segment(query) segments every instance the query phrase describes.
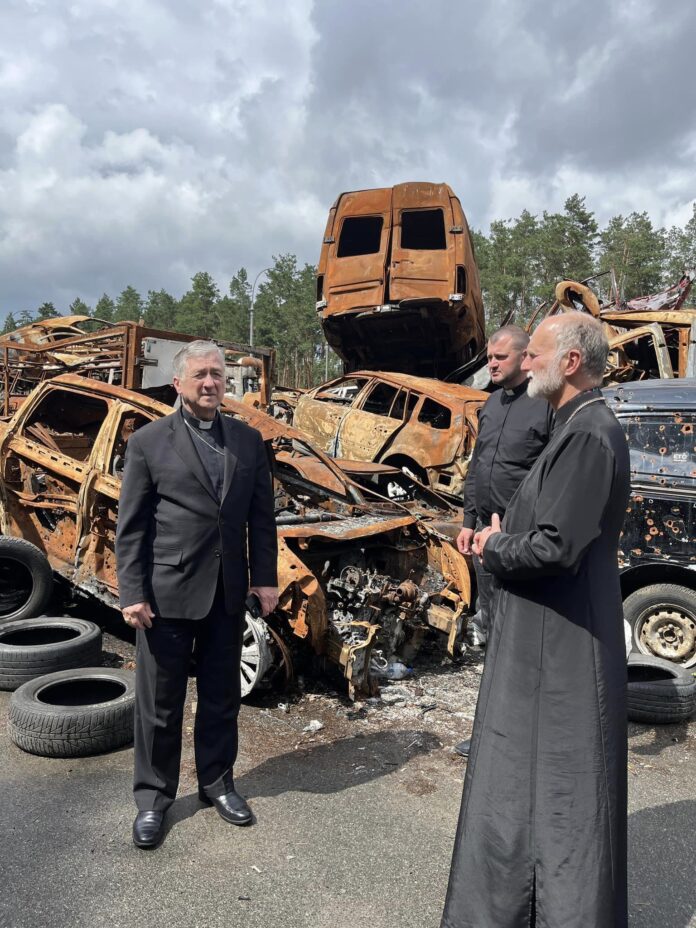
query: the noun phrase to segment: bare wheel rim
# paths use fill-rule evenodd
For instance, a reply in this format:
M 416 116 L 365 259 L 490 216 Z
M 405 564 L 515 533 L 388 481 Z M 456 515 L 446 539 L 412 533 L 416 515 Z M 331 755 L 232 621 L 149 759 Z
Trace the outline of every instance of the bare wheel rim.
M 643 653 L 669 660 L 687 667 L 696 666 L 696 616 L 683 608 L 672 604 L 661 604 L 660 606 L 647 611 L 640 616 L 635 627 L 634 640 L 639 650 Z
M 248 611 L 245 616 L 240 669 L 241 683 L 241 696 L 245 696 L 257 686 L 269 670 L 273 662 L 273 656 L 271 648 L 271 638 L 265 622 L 261 619 L 254 618 Z

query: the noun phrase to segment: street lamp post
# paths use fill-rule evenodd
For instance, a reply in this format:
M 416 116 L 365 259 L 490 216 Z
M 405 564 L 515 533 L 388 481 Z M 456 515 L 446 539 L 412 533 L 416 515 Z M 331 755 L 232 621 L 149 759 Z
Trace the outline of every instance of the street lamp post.
M 257 274 L 253 282 L 250 307 L 249 316 L 249 345 L 253 347 L 254 341 L 254 318 L 255 296 L 256 286 L 260 276 L 265 273 L 269 272 L 272 268 L 268 267 L 260 270 Z

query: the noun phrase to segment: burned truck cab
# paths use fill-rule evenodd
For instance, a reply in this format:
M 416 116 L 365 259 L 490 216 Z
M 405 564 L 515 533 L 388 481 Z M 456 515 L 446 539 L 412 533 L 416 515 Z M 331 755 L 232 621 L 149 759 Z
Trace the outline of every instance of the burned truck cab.
M 393 187 L 342 193 L 330 210 L 317 272 L 317 309 L 327 341 L 345 363 L 346 372 L 362 369 L 379 369 L 442 378 L 477 355 L 485 343 L 484 315 L 479 278 L 470 233 L 460 202 L 447 184 L 405 183 Z

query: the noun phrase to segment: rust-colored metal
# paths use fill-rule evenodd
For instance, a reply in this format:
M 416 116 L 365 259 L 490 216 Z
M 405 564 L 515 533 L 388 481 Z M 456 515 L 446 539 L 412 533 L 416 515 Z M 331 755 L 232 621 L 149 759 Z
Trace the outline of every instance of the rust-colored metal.
M 341 193 L 330 210 L 317 271 L 317 308 L 327 341 L 345 362 L 346 370 L 385 368 L 428 376 L 444 377 L 476 356 L 485 344 L 485 324 L 479 277 L 470 232 L 459 200 L 447 184 L 412 182 L 385 188 Z
M 460 500 L 477 430 L 477 412 L 489 394 L 459 385 L 394 373 L 360 371 L 330 382 L 307 392 L 298 399 L 294 419 L 295 426 L 308 435 L 314 444 L 332 457 L 386 463 L 407 470 L 433 489 L 449 498 Z
M 38 383 L 63 373 L 75 373 L 103 382 L 137 390 L 169 383 L 171 358 L 180 345 L 196 340 L 196 336 L 149 328 L 132 321 L 110 323 L 87 316 L 68 316 L 34 322 L 0 338 L 0 361 L 3 377 L 2 415 L 10 415 Z M 235 381 L 244 380 L 242 368 L 248 371 L 249 389 L 256 391 L 262 404 L 270 403 L 274 361 L 274 350 L 217 340 L 218 344 L 224 349 L 231 388 L 236 389 Z
M 228 398 L 222 411 L 241 417 L 257 428 L 274 452 L 274 480 L 279 549 L 279 606 L 271 622 L 276 637 L 281 636 L 280 659 L 290 676 L 288 645 L 293 642 L 338 665 L 351 693 L 376 691 L 375 665 L 397 658 L 411 661 L 428 626 L 444 632 L 451 655 L 457 651 L 472 601 L 467 565 L 437 523 L 393 501 L 362 490 L 327 455 L 312 449 L 301 432 L 243 403 Z M 0 422 L 0 528 L 4 534 L 26 538 L 45 552 L 54 570 L 79 590 L 115 607 L 118 595 L 114 545 L 121 477 L 127 440 L 138 428 L 171 411 L 173 407 L 137 392 L 67 373 L 40 383 L 8 422 Z
M 609 384 L 656 378 L 664 379 L 692 377 L 696 376 L 696 308 L 684 306 L 694 278 L 694 273 L 684 274 L 677 283 L 658 293 L 625 301 L 620 298 L 612 271 L 612 300 L 601 304 L 596 293 L 588 286 L 588 282 L 562 281 L 556 286 L 556 299 L 542 316 L 546 318 L 561 312 L 578 310 L 588 312 L 603 323 L 610 346 L 610 353 L 604 383 Z M 527 326 L 528 331 L 532 330 L 541 313 L 541 306 Z

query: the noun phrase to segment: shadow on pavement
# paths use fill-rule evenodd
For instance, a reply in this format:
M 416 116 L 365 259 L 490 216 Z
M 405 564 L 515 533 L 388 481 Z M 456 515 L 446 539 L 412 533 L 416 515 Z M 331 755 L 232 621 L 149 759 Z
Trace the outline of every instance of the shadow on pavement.
M 642 810 L 629 815 L 628 822 L 629 866 L 629 912 L 631 928 L 655 928 L 662 925 L 671 928 L 692 928 L 696 914 L 696 894 L 693 869 L 696 858 L 696 800 L 685 800 Z

